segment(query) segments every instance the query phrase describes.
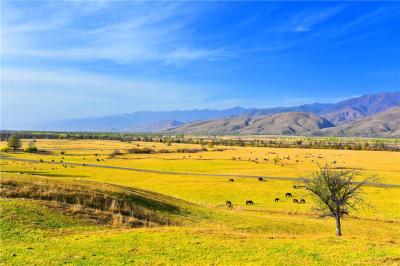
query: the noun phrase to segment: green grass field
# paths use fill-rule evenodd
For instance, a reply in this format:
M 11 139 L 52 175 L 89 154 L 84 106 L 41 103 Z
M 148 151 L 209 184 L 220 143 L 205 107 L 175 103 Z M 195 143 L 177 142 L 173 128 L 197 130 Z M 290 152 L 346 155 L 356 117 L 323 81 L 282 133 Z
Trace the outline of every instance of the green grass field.
M 400 187 L 365 186 L 364 191 L 365 205 L 343 220 L 343 237 L 335 237 L 334 219 L 318 219 L 312 199 L 305 190 L 292 188 L 298 182 L 288 179 L 273 179 L 273 177 L 294 178 L 308 176 L 317 169 L 317 164 L 328 164 L 337 169 L 355 169 L 360 173 L 360 177 L 375 176 L 374 182 L 396 185 L 400 185 L 400 152 L 299 149 L 281 149 L 246 147 L 228 147 L 218 146 L 205 151 L 193 153 L 170 153 L 130 154 L 125 151 L 132 148 L 166 149 L 172 151 L 183 148 L 201 148 L 201 145 L 175 144 L 169 146 L 159 143 L 82 140 L 37 140 L 36 144 L 39 149 L 49 151 L 41 154 L 17 153 L 1 153 L 2 184 L 8 182 L 43 185 L 75 191 L 79 189 L 90 195 L 97 193 L 105 196 L 131 198 L 140 195 L 140 200 L 132 201 L 151 217 L 173 221 L 168 224 L 151 223 L 140 227 L 132 227 L 114 222 L 102 222 L 93 218 L 101 214 L 83 215 L 77 205 L 58 205 L 53 201 L 1 197 L 1 262 L 6 265 L 55 265 L 59 264 L 88 265 L 115 265 L 128 264 L 151 265 L 252 265 L 256 264 L 273 265 L 400 265 Z M 89 166 L 90 164 L 161 171 L 157 173 Z M 284 197 L 286 192 L 292 193 L 294 198 L 306 200 L 306 204 L 293 204 L 291 200 Z M 229 210 L 224 205 L 227 200 L 232 201 L 234 208 Z M 245 200 L 254 200 L 255 206 L 245 206 Z M 258 182 L 256 176 L 264 176 L 268 181 Z M 167 203 L 169 208 L 163 209 L 155 208 Z M 281 159 L 276 165 L 272 159 L 277 156 Z M 120 155 L 111 155 L 116 150 L 120 150 Z M 277 197 L 282 199 L 277 203 L 273 200 Z M 229 182 L 228 178 L 234 178 L 236 182 Z M 32 161 L 18 161 L 25 158 Z M 114 214 L 108 219 L 115 220 Z M 231 176 L 218 176 L 224 173 Z

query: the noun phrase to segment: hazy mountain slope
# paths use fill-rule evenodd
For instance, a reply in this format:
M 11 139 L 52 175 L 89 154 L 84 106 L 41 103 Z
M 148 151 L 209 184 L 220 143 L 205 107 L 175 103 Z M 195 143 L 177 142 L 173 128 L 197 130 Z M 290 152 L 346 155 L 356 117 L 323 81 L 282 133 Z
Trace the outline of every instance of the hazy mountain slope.
M 156 128 L 155 124 L 160 123 L 162 124 L 169 120 L 174 120 L 183 123 L 206 119 L 206 120 L 241 115 L 254 110 L 237 107 L 234 108 L 219 110 L 196 110 L 174 111 L 144 111 L 127 114 L 119 114 L 100 117 L 77 119 L 71 119 L 56 121 L 42 125 L 37 125 L 32 129 L 41 130 L 77 131 L 98 131 L 111 132 L 124 131 L 147 132 L 148 128 Z
M 151 123 L 140 125 L 136 126 L 131 129 L 131 131 L 136 132 L 159 132 L 172 128 L 177 127 L 182 125 L 184 123 L 174 120 L 161 120 L 163 121 L 159 121 Z
M 368 113 L 349 107 L 344 107 L 344 108 L 323 113 L 322 116 L 324 117 L 336 125 L 338 125 L 350 122 L 358 119 L 367 117 Z
M 289 112 L 287 113 L 281 113 L 263 116 L 243 116 L 226 119 L 220 119 L 209 121 L 205 121 L 192 123 L 168 130 L 165 132 L 174 133 L 208 134 L 256 134 L 279 135 L 296 135 L 323 128 L 333 126 L 333 124 L 327 120 L 312 113 Z
M 400 107 L 395 107 L 369 117 L 338 126 L 337 127 L 327 128 L 308 133 L 315 136 L 345 136 L 380 137 L 400 137 Z
M 327 109 L 321 112 L 320 115 L 326 118 L 335 124 L 341 124 L 356 120 L 365 117 L 381 112 L 393 107 L 400 106 L 400 92 L 384 92 L 384 93 L 365 95 L 359 97 L 353 98 L 339 102 Z
M 349 122 L 358 120 L 395 106 L 400 106 L 400 92 L 387 92 L 362 96 L 342 101 L 335 104 L 316 103 L 290 107 L 280 107 L 259 109 L 255 108 L 244 108 L 238 107 L 222 110 L 194 110 L 172 111 L 148 111 L 136 112 L 128 114 L 119 114 L 100 117 L 76 119 L 66 119 L 39 125 L 32 125 L 18 129 L 39 130 L 78 131 L 131 132 L 151 132 L 164 131 L 168 128 L 173 128 L 181 124 L 191 123 L 195 121 L 205 121 L 242 116 L 252 117 L 291 112 L 304 112 L 313 113 L 327 119 L 336 125 L 341 125 Z M 233 127 L 242 125 L 240 121 L 231 121 Z M 230 132 L 229 128 L 219 130 Z M 249 131 L 257 131 L 255 128 Z
M 333 106 L 333 104 L 326 104 L 317 103 L 291 107 L 279 107 L 262 109 L 237 107 L 223 110 L 194 110 L 172 111 L 144 111 L 127 114 L 119 114 L 99 117 L 76 119 L 68 119 L 56 121 L 45 124 L 31 126 L 25 129 L 45 130 L 68 131 L 93 131 L 116 132 L 120 131 L 139 132 L 156 132 L 157 129 L 162 130 L 166 128 L 165 121 L 175 121 L 178 123 L 188 123 L 193 121 L 218 119 L 244 115 L 262 115 L 273 114 L 283 112 L 312 112 L 316 113 Z M 177 125 L 171 125 L 172 128 Z
M 252 122 L 249 126 L 240 131 L 240 134 L 264 134 L 281 135 L 279 134 L 288 135 L 297 135 L 306 132 L 323 128 L 335 126 L 331 122 L 317 115 L 311 113 L 297 112 L 289 112 L 287 113 L 280 113 L 268 116 L 255 117 Z

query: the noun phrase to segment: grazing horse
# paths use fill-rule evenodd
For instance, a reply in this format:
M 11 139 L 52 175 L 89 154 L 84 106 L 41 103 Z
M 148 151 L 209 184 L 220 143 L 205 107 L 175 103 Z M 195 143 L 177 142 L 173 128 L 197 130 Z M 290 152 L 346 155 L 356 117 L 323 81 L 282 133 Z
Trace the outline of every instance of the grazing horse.
M 258 177 L 258 179 L 257 180 L 261 182 L 265 181 L 264 180 L 263 177 Z
M 298 203 L 300 202 L 296 199 L 293 199 L 293 203 Z
M 229 179 L 229 182 L 234 182 L 234 179 Z
M 254 205 L 254 202 L 251 200 L 247 200 L 246 203 L 246 205 Z
M 279 202 L 280 199 L 279 198 L 275 198 L 275 202 Z
M 231 208 L 233 207 L 233 205 L 231 201 L 226 201 L 226 207 Z
M 290 193 L 286 193 L 285 196 L 288 197 L 292 197 L 292 194 Z
M 301 199 L 300 202 L 301 204 L 305 204 L 303 203 L 307 202 L 303 199 Z

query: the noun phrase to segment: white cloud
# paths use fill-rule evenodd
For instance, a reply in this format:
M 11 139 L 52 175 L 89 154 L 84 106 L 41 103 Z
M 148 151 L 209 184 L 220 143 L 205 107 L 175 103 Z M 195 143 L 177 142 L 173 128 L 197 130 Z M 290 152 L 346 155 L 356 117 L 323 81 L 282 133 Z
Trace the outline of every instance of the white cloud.
M 304 32 L 309 31 L 309 28 L 308 28 L 304 26 L 299 25 L 294 27 L 294 31 L 299 32 Z
M 195 12 L 189 8 L 182 8 L 181 4 L 177 3 L 168 4 L 164 3 L 158 3 L 152 8 L 136 3 L 130 6 L 131 10 L 122 18 L 102 13 L 102 5 L 94 8 L 89 8 L 94 22 L 88 19 L 81 21 L 82 17 L 76 15 L 75 11 L 86 14 L 88 12 L 86 6 L 79 3 L 72 6 L 69 11 L 66 7 L 58 9 L 51 9 L 55 14 L 48 17 L 42 17 L 25 20 L 21 17 L 29 15 L 20 11 L 16 12 L 5 12 L 5 16 L 3 28 L 3 42 L 2 53 L 5 58 L 33 58 L 69 61 L 81 61 L 108 60 L 118 63 L 127 63 L 145 61 L 159 61 L 164 64 L 169 63 L 202 60 L 214 60 L 221 57 L 221 49 L 200 46 L 196 44 L 190 30 L 186 29 L 186 25 L 195 16 Z M 84 25 L 88 22 L 93 25 Z
M 293 17 L 289 22 L 288 28 L 294 31 L 299 32 L 303 32 L 310 31 L 314 28 L 321 24 L 328 22 L 332 18 L 340 13 L 345 7 L 341 5 L 342 6 L 336 6 L 325 9 L 319 10 L 307 10 Z

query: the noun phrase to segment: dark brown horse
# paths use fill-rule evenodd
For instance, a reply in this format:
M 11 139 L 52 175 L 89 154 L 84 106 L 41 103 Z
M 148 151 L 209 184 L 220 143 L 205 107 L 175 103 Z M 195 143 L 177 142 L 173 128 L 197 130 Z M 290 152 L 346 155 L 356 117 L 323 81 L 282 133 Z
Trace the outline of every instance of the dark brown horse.
M 292 194 L 290 193 L 286 193 L 285 196 L 288 197 L 292 197 Z
M 231 201 L 226 201 L 226 207 L 231 208 L 233 207 L 233 205 Z
M 300 202 L 296 199 L 293 199 L 293 203 L 298 203 Z
M 246 203 L 246 205 L 254 205 L 254 202 L 251 200 L 247 200 Z

